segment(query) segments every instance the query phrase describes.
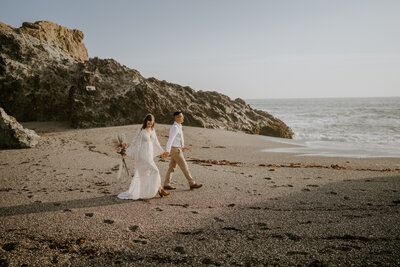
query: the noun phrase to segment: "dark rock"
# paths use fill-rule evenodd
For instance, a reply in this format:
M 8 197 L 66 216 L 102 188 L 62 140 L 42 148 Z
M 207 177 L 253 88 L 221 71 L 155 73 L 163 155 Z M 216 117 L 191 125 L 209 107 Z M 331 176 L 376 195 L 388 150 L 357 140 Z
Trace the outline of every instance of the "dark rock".
M 18 244 L 17 242 L 10 242 L 5 244 L 1 247 L 6 251 L 11 251 L 15 249 Z
M 209 258 L 204 258 L 202 261 L 202 263 L 208 265 L 213 264 L 213 261 Z
M 38 142 L 40 138 L 33 130 L 27 129 L 17 122 L 17 121 L 14 117 L 7 115 L 5 111 L 0 107 L 0 148 L 27 148 L 34 147 Z
M 9 261 L 5 258 L 1 258 L 0 261 L 0 265 L 1 267 L 5 267 L 9 266 Z
M 231 100 L 228 96 L 214 92 L 196 91 L 189 87 L 158 80 L 154 78 L 145 78 L 137 71 L 122 65 L 112 59 L 85 58 L 82 40 L 84 34 L 77 30 L 70 30 L 50 22 L 38 22 L 36 23 L 26 23 L 18 30 L 0 22 L 0 104 L 6 112 L 20 121 L 46 121 L 51 120 L 70 121 L 72 126 L 78 128 L 111 126 L 141 123 L 144 116 L 148 113 L 153 113 L 159 123 L 170 124 L 173 120 L 171 113 L 180 109 L 185 115 L 185 125 L 201 127 L 243 131 L 249 133 L 288 138 L 292 138 L 293 132 L 286 124 L 266 112 L 253 109 L 241 99 Z M 63 34 L 65 40 L 58 37 L 58 33 Z
M 58 264 L 58 259 L 57 255 L 55 256 L 53 256 L 51 263 L 54 264 Z
M 176 247 L 175 247 L 174 251 L 180 253 L 181 254 L 185 254 L 185 252 L 184 247 L 180 246 Z

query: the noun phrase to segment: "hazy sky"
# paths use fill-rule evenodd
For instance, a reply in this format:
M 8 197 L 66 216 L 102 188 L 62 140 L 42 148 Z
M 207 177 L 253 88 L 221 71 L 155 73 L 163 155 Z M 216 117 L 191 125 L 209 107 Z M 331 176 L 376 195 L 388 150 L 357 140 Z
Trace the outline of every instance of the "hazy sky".
M 190 86 L 196 90 L 209 90 L 221 92 L 233 98 L 267 98 L 389 96 L 400 96 L 400 0 L 319 0 L 267 1 L 203 0 L 193 1 L 189 0 L 95 1 L 53 0 L 41 1 L 0 0 L 0 21 L 18 28 L 25 21 L 49 20 L 70 28 L 80 29 L 85 33 L 84 41 L 90 57 L 113 58 L 121 63 L 137 70 L 144 76 Z

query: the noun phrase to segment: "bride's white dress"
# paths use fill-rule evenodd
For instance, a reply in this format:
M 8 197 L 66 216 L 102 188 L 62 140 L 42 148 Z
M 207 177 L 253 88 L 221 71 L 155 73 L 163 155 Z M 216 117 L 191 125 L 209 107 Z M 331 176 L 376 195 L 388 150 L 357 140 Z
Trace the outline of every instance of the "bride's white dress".
M 143 199 L 152 198 L 156 195 L 161 184 L 161 180 L 159 171 L 154 161 L 153 157 L 163 153 L 164 151 L 159 143 L 155 130 L 150 131 L 150 132 L 140 127 L 132 141 L 127 149 L 126 154 L 129 156 L 134 158 L 134 173 L 128 191 L 122 193 L 118 195 L 118 198 L 123 199 Z

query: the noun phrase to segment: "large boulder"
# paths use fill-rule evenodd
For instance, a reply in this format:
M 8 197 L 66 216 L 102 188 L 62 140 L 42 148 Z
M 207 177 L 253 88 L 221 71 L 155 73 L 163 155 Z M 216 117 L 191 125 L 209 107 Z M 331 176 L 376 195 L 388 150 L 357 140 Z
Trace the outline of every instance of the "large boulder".
M 65 28 L 50 22 L 39 22 L 32 24 L 26 23 L 18 30 L 4 24 L 0 24 L 0 104 L 8 114 L 12 114 L 18 121 L 47 120 L 66 120 L 71 121 L 72 126 L 81 128 L 141 123 L 144 116 L 148 113 L 153 113 L 159 123 L 171 123 L 173 111 L 180 110 L 185 113 L 185 125 L 202 127 L 244 131 L 249 133 L 292 138 L 293 132 L 284 122 L 263 111 L 253 109 L 242 99 L 231 100 L 228 96 L 214 92 L 196 91 L 191 88 L 151 78 L 146 79 L 137 71 L 122 65 L 112 59 L 91 58 L 83 61 L 76 58 L 64 49 L 62 39 L 42 37 L 41 32 L 58 32 L 59 27 Z M 56 34 L 48 34 L 44 36 L 59 36 Z M 38 32 L 30 29 L 39 27 Z M 55 39 L 62 43 L 54 42 Z
M 24 128 L 21 124 L 19 124 L 15 118 L 9 115 L 0 107 L 0 148 L 30 148 L 35 146 L 38 142 L 40 137 L 32 130 Z

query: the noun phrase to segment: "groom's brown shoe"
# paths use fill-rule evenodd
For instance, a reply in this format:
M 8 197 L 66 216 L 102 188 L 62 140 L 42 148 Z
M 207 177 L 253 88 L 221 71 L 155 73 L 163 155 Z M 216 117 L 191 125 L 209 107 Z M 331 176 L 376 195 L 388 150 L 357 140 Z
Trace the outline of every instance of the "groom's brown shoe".
M 176 188 L 177 187 L 173 187 L 169 185 L 167 185 L 163 187 L 164 189 L 169 190 L 175 190 Z
M 201 185 L 203 184 L 192 184 L 194 185 L 190 185 L 190 189 L 197 189 L 203 186 Z

